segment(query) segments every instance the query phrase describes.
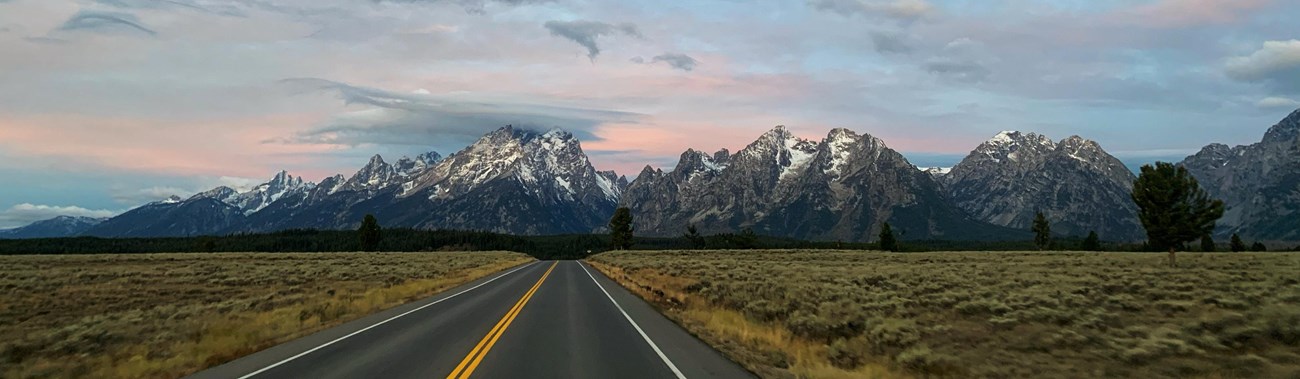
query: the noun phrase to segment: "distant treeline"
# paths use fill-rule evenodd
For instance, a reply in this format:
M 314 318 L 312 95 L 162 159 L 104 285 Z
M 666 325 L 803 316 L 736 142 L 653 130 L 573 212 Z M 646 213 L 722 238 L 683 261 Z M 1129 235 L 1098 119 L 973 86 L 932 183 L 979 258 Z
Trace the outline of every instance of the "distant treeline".
M 270 233 L 215 236 L 152 238 L 112 238 L 82 237 L 0 240 L 0 255 L 29 254 L 159 253 L 166 252 L 340 252 L 361 250 L 361 241 L 357 231 L 298 229 Z M 612 242 L 607 234 L 520 236 L 475 231 L 383 229 L 377 250 L 390 252 L 435 251 L 478 251 L 505 250 L 525 253 L 541 259 L 574 259 L 609 250 Z M 635 237 L 633 249 L 752 249 L 819 248 L 869 249 L 874 245 L 861 243 L 813 242 L 745 234 L 719 234 L 692 239 Z
M 260 234 L 236 234 L 224 236 L 153 238 L 109 238 L 83 237 L 0 240 L 0 255 L 29 254 L 90 254 L 113 253 L 212 252 L 340 252 L 360 250 L 360 239 L 357 231 L 303 229 Z M 520 236 L 474 231 L 383 229 L 378 251 L 476 251 L 505 250 L 526 253 L 540 259 L 576 259 L 611 249 L 610 235 L 599 234 Z M 689 237 L 635 237 L 632 249 L 643 250 L 732 249 L 825 249 L 876 250 L 876 244 L 827 241 L 809 241 L 763 236 L 750 233 L 737 233 Z M 903 241 L 899 249 L 905 252 L 942 251 L 1020 251 L 1037 250 L 1033 241 Z M 1083 240 L 1078 238 L 1053 240 L 1053 250 L 1079 250 Z M 1110 251 L 1150 251 L 1142 244 L 1103 244 L 1104 249 Z

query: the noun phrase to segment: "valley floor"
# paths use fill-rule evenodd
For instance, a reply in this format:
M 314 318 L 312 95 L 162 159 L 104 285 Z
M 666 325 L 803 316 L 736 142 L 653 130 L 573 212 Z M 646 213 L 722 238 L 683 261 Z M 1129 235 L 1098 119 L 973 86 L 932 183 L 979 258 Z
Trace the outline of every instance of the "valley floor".
M 315 331 L 420 298 L 534 259 L 519 253 L 477 252 L 461 253 L 263 253 L 0 256 L 0 378 L 88 377 L 105 378 L 179 377 Z
M 898 253 L 788 250 L 784 251 L 634 251 L 601 253 L 587 261 L 637 294 L 658 305 L 671 318 L 761 376 L 821 378 L 889 377 L 1045 377 L 1068 378 L 1121 377 L 1246 377 L 1291 378 L 1300 376 L 1300 253 L 1180 253 L 1178 268 L 1167 268 L 1164 254 L 1024 252 L 1004 253 Z

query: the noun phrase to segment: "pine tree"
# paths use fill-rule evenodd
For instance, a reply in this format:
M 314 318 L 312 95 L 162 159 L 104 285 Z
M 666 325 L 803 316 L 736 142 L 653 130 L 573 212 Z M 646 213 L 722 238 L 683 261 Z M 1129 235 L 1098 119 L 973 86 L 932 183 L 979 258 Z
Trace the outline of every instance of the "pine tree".
M 1251 247 L 1251 251 L 1254 252 L 1263 252 L 1267 251 L 1267 246 L 1260 242 L 1255 242 Z
M 381 238 L 381 229 L 375 217 L 371 214 L 366 214 L 358 231 L 360 239 L 361 251 L 378 251 Z
M 1243 252 L 1246 250 L 1246 246 L 1238 234 L 1234 233 L 1231 237 L 1230 242 L 1230 250 L 1233 252 Z
M 625 207 L 617 208 L 609 223 L 612 247 L 617 250 L 628 250 L 633 244 L 633 219 L 629 208 Z
M 1094 231 L 1090 231 L 1089 235 L 1085 238 L 1081 245 L 1081 249 L 1085 251 L 1101 251 L 1101 246 L 1098 234 Z
M 704 238 L 700 236 L 695 226 L 692 224 L 687 226 L 687 231 L 683 236 L 691 246 L 691 247 L 696 249 L 700 249 L 704 247 Z
M 1215 252 L 1217 249 L 1216 244 L 1212 237 L 1208 232 L 1201 237 L 1201 252 Z
M 1213 231 L 1216 221 L 1224 214 L 1224 205 L 1222 201 L 1211 199 L 1199 185 L 1195 178 L 1183 167 L 1164 162 L 1157 162 L 1154 166 L 1146 165 L 1141 168 L 1141 173 L 1134 185 L 1132 197 L 1139 208 L 1139 217 L 1148 234 L 1148 243 L 1154 248 L 1160 250 L 1168 250 L 1170 267 L 1176 266 L 1175 250 L 1186 243 Z
M 882 226 L 879 237 L 879 246 L 881 250 L 894 252 L 898 250 L 898 244 L 891 227 L 889 223 L 884 223 Z
M 739 236 L 738 242 L 740 249 L 753 249 L 757 248 L 757 236 L 751 228 L 747 227 L 742 230 Z
M 1035 244 L 1040 251 L 1047 249 L 1050 247 L 1052 241 L 1051 236 L 1051 229 L 1050 224 L 1042 212 L 1037 212 L 1032 226 L 1032 230 L 1035 234 Z

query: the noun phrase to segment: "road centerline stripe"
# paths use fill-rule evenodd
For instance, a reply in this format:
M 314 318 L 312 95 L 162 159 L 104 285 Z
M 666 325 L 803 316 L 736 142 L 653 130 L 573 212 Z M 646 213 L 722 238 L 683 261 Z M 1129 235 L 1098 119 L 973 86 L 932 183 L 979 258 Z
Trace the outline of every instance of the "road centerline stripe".
M 645 341 L 655 352 L 670 369 L 678 379 L 687 379 L 684 375 L 675 365 L 651 339 L 644 331 L 602 285 L 596 279 L 586 267 L 581 263 L 577 263 L 584 271 L 618 309 Z
M 381 321 L 320 345 L 308 350 L 275 363 L 253 372 L 240 377 L 238 379 L 247 379 L 321 349 L 353 336 L 415 312 L 426 308 L 483 286 L 525 268 L 530 267 L 539 262 L 535 261 L 525 265 L 514 269 L 499 275 L 472 287 L 405 312 Z
M 468 379 L 482 360 L 513 321 L 518 315 L 558 264 L 557 260 L 529 290 L 520 299 L 469 353 L 447 377 L 449 379 Z

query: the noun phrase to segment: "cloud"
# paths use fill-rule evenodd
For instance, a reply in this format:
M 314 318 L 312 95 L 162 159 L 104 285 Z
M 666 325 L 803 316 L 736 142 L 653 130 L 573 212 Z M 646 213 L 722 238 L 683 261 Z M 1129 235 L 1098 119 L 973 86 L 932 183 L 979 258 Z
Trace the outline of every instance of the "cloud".
M 808 4 L 816 9 L 840 14 L 846 16 L 861 15 L 881 16 L 905 22 L 910 22 L 927 17 L 935 10 L 934 6 L 925 0 L 809 0 Z
M 417 146 L 429 146 L 432 140 L 442 144 L 437 147 L 445 151 L 460 148 L 487 132 L 505 125 L 536 129 L 563 128 L 583 140 L 598 140 L 592 131 L 602 124 L 614 122 L 633 122 L 642 116 L 632 113 L 499 101 L 477 101 L 443 96 L 411 94 L 357 86 L 318 78 L 298 78 L 281 81 L 285 85 L 300 91 L 335 93 L 348 105 L 364 105 L 365 109 L 337 115 L 324 124 L 288 137 L 268 140 L 263 143 L 308 144 L 324 144 L 350 147 L 365 144 Z
M 82 10 L 75 14 L 56 29 L 63 31 L 73 31 L 84 30 L 88 31 L 113 30 L 125 30 L 147 34 L 152 36 L 158 33 L 144 25 L 132 14 L 117 12 Z
M 235 5 L 229 4 L 201 4 L 195 1 L 183 0 L 96 0 L 96 3 L 122 9 L 165 10 L 170 10 L 177 9 L 194 11 L 218 15 L 242 17 L 247 15 L 244 11 Z
M 700 63 L 695 59 L 687 55 L 678 53 L 665 53 L 652 58 L 651 63 L 664 62 L 669 64 L 673 68 L 685 71 L 691 71 Z
M 969 83 L 980 82 L 987 78 L 990 74 L 990 70 L 977 62 L 971 61 L 963 61 L 944 58 L 936 58 L 925 63 L 924 67 L 927 71 L 941 76 L 960 81 Z
M 1267 97 L 1256 102 L 1256 107 L 1263 109 L 1274 109 L 1279 108 L 1292 109 L 1300 107 L 1300 101 L 1288 98 L 1280 97 Z
M 44 220 L 60 216 L 93 217 L 100 218 L 111 217 L 120 213 L 120 211 L 100 210 L 95 210 L 74 206 L 59 206 L 41 205 L 26 203 L 20 203 L 0 212 L 0 228 L 10 228 L 24 226 L 33 222 Z
M 908 41 L 909 37 L 904 33 L 880 31 L 873 31 L 869 33 L 872 40 L 874 48 L 877 52 L 884 54 L 906 54 L 912 52 L 913 48 Z
M 1276 90 L 1289 93 L 1300 93 L 1300 40 L 1292 40 L 1286 41 L 1266 41 L 1260 49 L 1246 56 L 1231 57 L 1226 62 L 1225 71 L 1228 76 L 1239 81 L 1262 83 Z
M 992 73 L 985 63 L 994 59 L 988 58 L 982 43 L 963 36 L 948 43 L 938 56 L 928 59 L 923 65 L 924 69 L 930 73 L 961 82 L 972 83 L 982 82 Z
M 642 36 L 636 25 L 630 23 L 612 24 L 602 22 L 578 20 L 580 21 L 549 21 L 544 24 L 545 28 L 549 30 L 552 35 L 570 40 L 586 48 L 588 52 L 588 57 L 593 61 L 599 54 L 601 50 L 596 41 L 600 37 L 621 34 L 640 38 Z
M 1191 27 L 1207 25 L 1213 25 L 1234 24 L 1245 18 L 1246 14 L 1266 8 L 1274 4 L 1275 0 L 1160 0 L 1151 3 L 1137 6 L 1133 8 L 1121 10 L 1118 15 L 1129 22 L 1146 26 L 1150 25 L 1170 28 Z
M 486 13 L 486 8 L 488 4 L 494 4 L 508 6 L 517 6 L 548 3 L 555 1 L 553 0 L 376 0 L 382 2 L 421 4 L 454 3 L 463 6 L 468 13 L 475 14 L 482 14 Z
M 170 186 L 154 186 L 143 188 L 130 188 L 119 186 L 115 186 L 110 189 L 112 199 L 117 202 L 123 204 L 128 204 L 133 206 L 165 199 L 172 196 L 178 196 L 184 198 L 192 195 L 202 190 L 182 188 Z

